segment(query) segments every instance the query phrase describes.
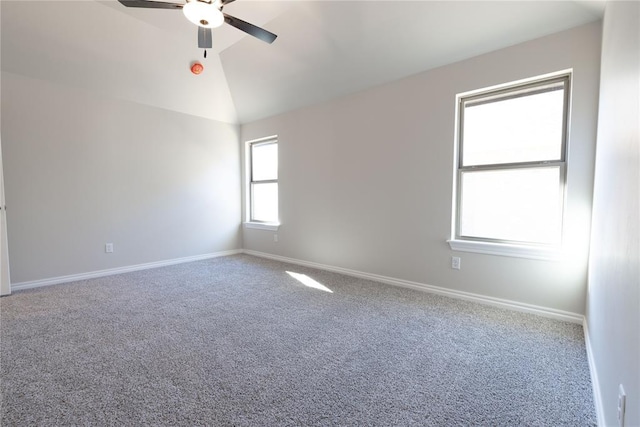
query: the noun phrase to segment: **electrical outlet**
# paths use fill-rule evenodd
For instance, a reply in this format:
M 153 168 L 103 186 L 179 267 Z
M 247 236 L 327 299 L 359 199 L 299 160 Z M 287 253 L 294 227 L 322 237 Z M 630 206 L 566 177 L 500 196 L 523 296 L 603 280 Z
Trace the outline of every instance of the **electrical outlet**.
M 274 242 L 278 242 L 278 234 L 274 234 L 273 237 Z
M 459 257 L 452 257 L 451 260 L 451 268 L 453 269 L 460 270 L 461 268 L 461 258 Z
M 618 427 L 624 427 L 625 412 L 626 406 L 626 394 L 624 388 L 622 384 L 619 385 L 618 408 L 617 412 L 618 422 Z
M 106 243 L 105 246 L 105 253 L 113 253 L 114 249 L 113 247 L 113 243 Z

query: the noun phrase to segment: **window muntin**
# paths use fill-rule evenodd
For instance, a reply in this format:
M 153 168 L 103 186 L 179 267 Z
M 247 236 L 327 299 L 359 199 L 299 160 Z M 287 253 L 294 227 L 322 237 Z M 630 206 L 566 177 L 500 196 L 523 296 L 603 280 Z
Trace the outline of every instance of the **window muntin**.
M 566 170 L 566 144 L 569 91 L 569 75 L 562 76 L 459 98 L 459 120 L 457 192 L 455 239 L 524 245 L 558 246 L 561 240 L 562 216 Z
M 250 183 L 249 187 L 250 195 L 250 213 L 249 220 L 252 222 L 269 223 L 278 223 L 278 144 L 276 139 L 272 140 L 250 143 L 249 146 Z

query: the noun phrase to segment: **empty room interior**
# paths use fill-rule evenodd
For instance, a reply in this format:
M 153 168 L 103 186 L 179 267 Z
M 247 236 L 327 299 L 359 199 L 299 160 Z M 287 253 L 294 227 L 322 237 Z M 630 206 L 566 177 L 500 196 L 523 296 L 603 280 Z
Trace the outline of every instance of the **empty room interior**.
M 1 0 L 0 5 L 1 66 L 0 95 L 0 422 L 3 426 L 106 425 L 313 426 L 640 426 L 640 3 L 635 1 L 467 1 L 93 0 L 59 1 Z

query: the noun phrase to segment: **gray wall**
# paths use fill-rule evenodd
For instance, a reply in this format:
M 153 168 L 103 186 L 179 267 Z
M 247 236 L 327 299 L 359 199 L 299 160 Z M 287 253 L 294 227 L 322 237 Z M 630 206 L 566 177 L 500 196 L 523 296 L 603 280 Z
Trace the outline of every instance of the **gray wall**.
M 2 138 L 11 274 L 11 282 L 15 283 L 177 258 L 241 248 L 240 211 L 240 155 L 237 126 L 147 106 L 24 76 L 2 72 Z M 104 254 L 104 242 L 114 242 L 114 254 Z
M 246 249 L 494 297 L 580 314 L 584 313 L 599 78 L 600 23 L 595 23 L 463 61 L 329 102 L 244 125 L 240 128 L 243 141 L 275 134 L 279 135 L 280 187 L 280 217 L 282 223 L 277 244 L 270 231 L 245 229 L 243 237 Z M 455 97 L 457 93 L 531 77 L 569 68 L 574 68 L 572 123 L 569 154 L 567 221 L 564 237 L 570 252 L 562 261 L 554 262 L 457 252 L 462 258 L 462 271 L 450 269 L 451 250 L 445 241 L 450 237 L 452 202 Z
M 623 383 L 627 396 L 626 426 L 640 426 L 640 153 L 640 14 L 640 3 L 609 1 L 606 6 L 603 30 L 602 57 L 602 71 L 593 211 L 594 224 L 592 234 L 587 313 L 588 330 L 603 408 L 605 425 L 617 426 L 617 409 L 618 385 Z

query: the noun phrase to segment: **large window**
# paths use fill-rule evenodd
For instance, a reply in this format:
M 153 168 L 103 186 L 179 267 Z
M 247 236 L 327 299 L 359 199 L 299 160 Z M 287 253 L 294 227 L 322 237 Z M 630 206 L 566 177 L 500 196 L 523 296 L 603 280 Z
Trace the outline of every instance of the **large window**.
M 271 138 L 248 143 L 249 165 L 249 221 L 256 223 L 265 223 L 274 224 L 278 223 L 278 143 L 276 138 Z
M 566 149 L 570 79 L 568 74 L 500 89 L 459 96 L 458 117 L 456 212 L 453 241 L 481 242 L 514 246 L 536 246 L 542 248 L 558 247 L 561 239 L 566 167 Z

